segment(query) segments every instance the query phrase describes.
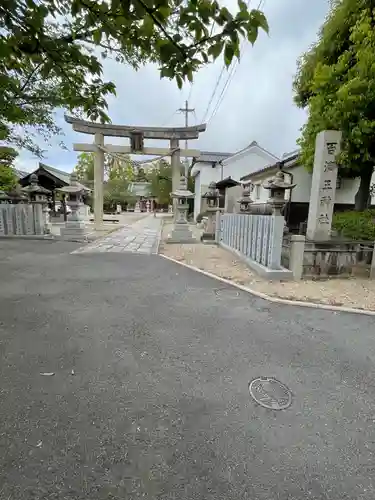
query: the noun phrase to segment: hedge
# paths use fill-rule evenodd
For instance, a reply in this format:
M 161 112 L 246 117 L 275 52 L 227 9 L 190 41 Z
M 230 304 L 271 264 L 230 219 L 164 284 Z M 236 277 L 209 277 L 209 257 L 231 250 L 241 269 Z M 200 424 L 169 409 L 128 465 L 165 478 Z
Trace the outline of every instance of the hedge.
M 342 237 L 354 240 L 375 241 L 375 209 L 371 209 L 361 212 L 347 211 L 335 213 L 333 217 L 333 227 L 339 234 Z

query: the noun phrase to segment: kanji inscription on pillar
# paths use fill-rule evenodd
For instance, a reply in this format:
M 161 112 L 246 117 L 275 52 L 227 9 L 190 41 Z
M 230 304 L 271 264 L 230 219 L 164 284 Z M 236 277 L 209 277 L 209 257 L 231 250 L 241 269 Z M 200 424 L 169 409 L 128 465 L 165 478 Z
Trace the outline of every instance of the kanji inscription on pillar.
M 307 230 L 307 238 L 311 240 L 321 241 L 330 239 L 331 235 L 332 220 L 336 193 L 338 169 L 336 161 L 337 156 L 340 152 L 341 132 L 332 130 L 327 130 L 319 133 L 316 138 L 316 142 L 313 173 L 309 207 Z

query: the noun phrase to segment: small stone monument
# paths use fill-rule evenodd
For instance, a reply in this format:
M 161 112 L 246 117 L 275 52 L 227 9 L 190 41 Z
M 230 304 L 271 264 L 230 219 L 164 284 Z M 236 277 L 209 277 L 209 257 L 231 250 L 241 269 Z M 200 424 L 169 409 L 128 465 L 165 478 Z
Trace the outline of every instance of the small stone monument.
M 326 130 L 319 133 L 316 138 L 315 153 L 310 198 L 306 237 L 310 240 L 319 241 L 329 240 L 331 236 L 332 219 L 334 206 L 338 169 L 336 161 L 336 157 L 340 152 L 340 146 L 342 134 L 340 131 L 332 130 Z
M 72 212 L 68 217 L 64 227 L 60 228 L 60 233 L 63 238 L 70 239 L 74 241 L 79 241 L 86 240 L 88 232 L 85 223 L 81 218 L 80 209 L 83 203 L 82 198 L 84 191 L 83 185 L 78 184 L 76 174 L 73 172 L 70 177 L 70 183 L 68 186 L 57 189 L 68 196 L 67 204 L 71 208 Z
M 140 203 L 137 199 L 137 201 L 135 205 L 134 213 L 140 213 L 141 211 L 140 207 Z
M 198 241 L 193 236 L 188 223 L 187 218 L 188 208 L 189 210 L 188 200 L 194 197 L 193 193 L 187 189 L 186 180 L 185 176 L 181 176 L 179 189 L 171 194 L 172 199 L 176 201 L 176 209 L 177 211 L 176 218 L 172 232 L 170 236 L 167 240 L 168 243 L 195 243 Z
M 249 184 L 247 185 L 243 185 L 243 189 L 242 196 L 237 201 L 240 205 L 240 213 L 244 214 L 248 214 L 251 213 L 251 203 L 252 205 L 253 201 L 251 198 L 251 185 Z

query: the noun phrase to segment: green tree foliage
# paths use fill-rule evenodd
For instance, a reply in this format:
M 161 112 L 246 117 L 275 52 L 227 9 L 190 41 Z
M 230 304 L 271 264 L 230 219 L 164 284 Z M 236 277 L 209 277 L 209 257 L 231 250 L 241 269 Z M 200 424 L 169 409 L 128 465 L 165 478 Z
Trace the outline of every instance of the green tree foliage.
M 163 160 L 161 160 L 155 164 L 154 168 L 148 172 L 147 178 L 150 183 L 150 195 L 156 198 L 156 202 L 160 205 L 168 205 L 171 201 L 170 194 L 172 190 L 172 169 L 170 164 Z
M 320 32 L 318 41 L 300 60 L 294 86 L 296 104 L 307 109 L 309 114 L 307 123 L 303 128 L 300 140 L 302 163 L 312 170 L 316 134 L 325 129 L 337 129 L 343 132 L 342 152 L 338 159 L 340 175 L 350 177 L 360 177 L 361 181 L 355 202 L 356 210 L 364 210 L 368 204 L 371 178 L 375 161 L 375 12 L 371 0 L 334 0 L 329 14 Z
M 118 204 L 124 205 L 132 200 L 132 196 L 128 191 L 130 182 L 134 181 L 136 170 L 132 161 L 128 155 L 124 155 L 123 157 L 106 154 L 104 164 L 105 185 L 104 186 L 104 202 L 107 207 L 114 207 Z M 74 169 L 77 176 L 78 180 L 92 189 L 94 188 L 94 153 L 81 153 L 78 158 L 78 162 Z
M 113 155 L 105 154 L 104 157 L 104 177 L 110 179 L 121 179 L 129 182 L 135 179 L 135 171 L 134 164 L 128 155 L 117 155 L 114 157 Z M 93 184 L 94 178 L 94 153 L 81 153 L 78 157 L 78 161 L 74 169 L 78 179 L 84 183 Z
M 104 206 L 109 209 L 115 209 L 118 204 L 124 207 L 128 204 L 136 203 L 133 196 L 128 190 L 129 183 L 117 178 L 113 179 L 109 179 L 104 185 Z
M 108 121 L 106 97 L 115 93 L 115 84 L 103 80 L 102 58 L 111 57 L 136 69 L 141 64 L 152 62 L 159 64 L 161 77 L 175 79 L 180 89 L 186 80 L 192 81 L 194 73 L 203 65 L 223 55 L 225 63 L 228 67 L 234 57 L 240 58 L 240 39 L 246 37 L 252 44 L 256 41 L 259 29 L 268 30 L 266 18 L 259 10 L 249 10 L 243 0 L 238 0 L 239 9 L 236 14 L 230 13 L 226 7 L 221 7 L 217 0 L 56 0 L 3 0 L 0 4 L 0 139 L 20 145 L 40 154 L 40 148 L 36 145 L 32 134 L 26 132 L 30 127 L 46 137 L 58 132 L 54 119 L 54 111 L 58 108 L 95 120 Z
M 13 166 L 14 161 L 18 154 L 13 148 L 5 147 L 0 146 L 0 189 L 4 191 L 10 191 L 14 189 L 17 183 L 17 177 L 14 171 Z
M 74 171 L 77 175 L 77 179 L 83 183 L 88 185 L 90 188 L 93 184 L 94 178 L 94 153 L 81 153 L 78 157 L 78 161 L 76 166 L 74 167 Z
M 348 211 L 335 213 L 333 217 L 333 228 L 337 230 L 342 237 L 358 241 L 365 240 L 373 242 L 375 239 L 375 226 L 374 222 L 375 216 L 375 210 L 371 209 L 371 210 L 368 209 L 360 212 L 356 211 Z

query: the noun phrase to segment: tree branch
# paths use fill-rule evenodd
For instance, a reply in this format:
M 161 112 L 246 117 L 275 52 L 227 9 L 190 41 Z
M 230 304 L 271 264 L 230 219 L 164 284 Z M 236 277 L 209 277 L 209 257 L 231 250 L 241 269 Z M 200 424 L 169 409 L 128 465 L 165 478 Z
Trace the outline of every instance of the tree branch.
M 150 15 L 154 22 L 160 29 L 168 40 L 180 51 L 182 55 L 186 57 L 186 53 L 179 44 L 175 42 L 161 22 L 156 18 L 154 14 L 154 10 L 149 8 L 145 3 L 143 0 L 138 0 L 148 14 Z

